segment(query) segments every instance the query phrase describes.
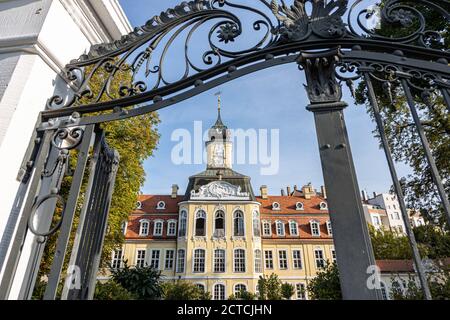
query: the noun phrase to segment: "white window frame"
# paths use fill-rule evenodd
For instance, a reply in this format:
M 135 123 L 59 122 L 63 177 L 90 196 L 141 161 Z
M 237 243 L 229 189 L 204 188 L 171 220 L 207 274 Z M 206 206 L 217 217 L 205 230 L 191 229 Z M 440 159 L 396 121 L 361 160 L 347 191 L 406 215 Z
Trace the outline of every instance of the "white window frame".
M 166 208 L 166 203 L 163 201 L 159 201 L 156 206 L 156 209 L 159 210 L 165 210 Z
M 177 230 L 177 221 L 173 219 L 169 220 L 168 219 L 167 226 L 167 236 L 176 236 Z M 171 232 L 171 227 L 170 229 L 171 224 L 174 225 L 173 232 Z
M 296 221 L 292 220 L 290 221 L 289 222 L 289 231 L 291 236 L 298 236 L 299 234 L 298 223 Z M 291 232 L 294 230 L 295 230 L 295 233 Z M 293 229 L 294 228 L 296 229 Z
M 215 211 L 214 215 L 213 236 L 216 238 L 224 238 L 226 235 L 226 214 L 225 210 L 221 209 L 219 209 Z M 216 221 L 218 218 L 218 213 L 221 213 L 219 212 L 223 213 L 223 235 L 217 234 L 217 230 L 221 230 L 220 229 L 216 229 Z
M 305 284 L 303 283 L 296 283 L 295 285 L 296 295 L 296 299 L 299 300 L 307 300 L 307 289 Z M 303 292 L 302 296 L 301 294 L 301 289 Z
M 164 270 L 173 270 L 175 265 L 175 258 L 176 254 L 174 249 L 167 249 L 166 251 L 165 249 L 164 262 Z M 171 252 L 172 252 L 172 257 L 170 258 L 168 258 L 168 253 Z M 168 267 L 167 264 L 170 260 L 171 262 L 171 267 Z
M 244 288 L 243 290 L 247 292 L 248 290 L 248 288 L 246 284 L 244 283 L 236 283 L 233 287 L 233 293 L 235 297 L 235 298 L 239 299 L 241 298 L 240 295 L 242 289 L 238 291 L 237 288 L 239 286 L 243 286 Z
M 281 211 L 281 207 L 280 203 L 276 202 L 273 202 L 272 205 L 272 210 L 275 211 Z
M 128 220 L 127 222 L 126 220 L 122 222 L 121 226 L 121 230 L 124 236 L 126 236 L 128 227 Z
M 294 248 L 293 250 L 292 248 L 292 268 L 295 270 L 302 270 L 303 268 L 303 253 L 301 249 Z M 295 253 L 298 252 L 299 252 L 299 257 L 295 257 Z M 296 266 L 296 262 L 299 262 L 300 266 Z
M 335 263 L 337 262 L 336 255 L 336 251 L 334 247 L 331 247 L 330 251 L 331 253 L 332 262 Z
M 274 265 L 275 267 L 274 261 L 273 250 L 264 250 L 264 269 L 267 270 L 274 270 Z M 266 253 L 269 252 L 270 252 L 271 257 L 268 260 Z M 268 268 L 267 263 L 269 260 L 270 262 L 271 267 L 269 267 Z
M 261 237 L 262 233 L 261 228 L 260 215 L 259 211 L 255 210 L 254 209 L 252 216 L 252 232 L 254 237 L 259 238 Z M 257 235 L 255 231 L 259 231 Z
M 139 230 L 139 236 L 144 237 L 149 235 L 150 227 L 150 221 L 147 219 L 143 219 L 139 221 L 140 225 Z M 146 230 L 145 234 L 143 231 L 144 231 L 143 225 L 146 224 L 147 224 Z
M 213 287 L 213 291 L 212 296 L 213 294 L 213 300 L 225 300 L 226 298 L 226 287 L 225 283 L 219 282 L 221 283 L 215 283 Z M 223 299 L 221 299 L 222 297 L 218 299 L 216 297 L 216 287 L 219 287 L 217 286 L 221 286 L 222 289 L 223 287 Z
M 261 249 L 255 249 L 254 252 L 254 272 L 257 273 L 263 273 L 263 254 Z M 257 253 L 257 252 L 259 252 L 259 257 Z
M 244 211 L 238 208 L 239 209 L 234 210 L 233 215 L 233 237 L 237 238 L 241 238 L 245 237 L 246 233 L 245 215 Z M 241 213 L 242 215 L 241 219 L 242 223 L 242 234 L 235 235 L 237 234 L 239 230 L 240 229 L 236 230 L 235 220 L 237 219 L 237 213 Z M 238 227 L 239 229 L 239 224 Z
M 136 249 L 135 264 L 136 267 L 145 267 L 146 265 L 147 251 L 148 250 L 139 248 L 140 249 Z M 143 252 L 143 257 L 139 254 Z
M 277 220 L 276 223 L 276 230 L 277 236 L 284 236 L 282 237 L 286 236 L 285 223 L 283 221 Z M 282 230 L 281 228 L 282 233 L 280 233 L 279 227 L 281 224 Z
M 207 214 L 205 210 L 201 209 L 198 209 L 195 215 L 194 226 L 194 236 L 197 237 L 206 237 L 207 233 Z M 204 219 L 204 235 L 197 235 L 197 220 L 200 219 Z
M 180 221 L 178 227 L 178 237 L 182 238 L 187 236 L 187 210 L 184 209 L 180 211 Z M 182 231 L 184 231 L 184 234 L 182 234 Z M 184 230 L 183 228 L 184 226 Z
M 315 248 L 313 254 L 314 252 L 314 257 L 316 269 L 318 269 L 320 270 L 325 268 L 326 266 L 326 260 L 324 252 L 325 251 L 321 248 Z M 320 260 L 317 256 L 317 252 L 321 252 L 321 254 L 322 258 Z M 319 262 L 324 265 L 319 266 Z
M 296 205 L 296 210 L 299 211 L 304 211 L 304 204 L 301 202 L 297 202 Z
M 197 274 L 205 274 L 206 272 L 207 254 L 206 249 L 202 248 L 195 248 L 193 249 L 192 262 L 192 273 Z M 196 260 L 195 255 L 196 251 L 203 251 L 204 254 L 203 259 L 203 271 L 195 271 L 195 265 L 196 263 L 195 258 Z
M 122 268 L 123 264 L 123 249 L 121 248 L 113 251 L 112 250 L 111 268 L 115 270 Z
M 288 250 L 286 249 L 279 249 L 278 252 L 278 266 L 279 270 L 288 270 L 289 268 Z M 281 254 L 284 253 L 284 257 L 282 259 Z M 283 267 L 282 265 L 282 261 L 284 262 Z
M 247 271 L 247 265 L 246 261 L 247 257 L 246 250 L 243 248 L 237 248 L 233 250 L 233 272 L 236 273 L 246 273 Z M 243 252 L 243 271 L 237 271 L 236 265 L 237 263 L 237 259 L 236 254 L 238 251 Z M 242 257 L 238 257 L 238 259 L 242 259 Z M 241 264 L 240 266 L 242 266 Z
M 226 273 L 226 249 L 218 248 L 217 248 L 213 250 L 213 273 L 220 274 Z M 223 260 L 222 264 L 223 268 L 223 271 L 216 271 L 216 265 L 217 261 L 216 252 L 219 251 L 223 252 Z
M 333 236 L 333 234 L 332 225 L 330 220 L 329 220 L 326 222 L 327 232 L 329 236 Z
M 320 227 L 320 222 L 315 220 L 311 220 L 310 223 L 311 235 L 314 237 L 319 237 L 321 236 Z M 314 225 L 317 226 L 317 233 L 313 231 L 315 231 Z
M 154 236 L 162 236 L 163 234 L 164 224 L 164 220 L 158 219 L 156 220 L 154 220 L 154 224 L 153 233 Z M 157 227 L 160 223 L 161 225 L 160 232 L 157 232 Z
M 184 249 L 178 249 L 177 252 L 176 270 L 176 273 L 185 273 L 186 269 L 186 250 Z M 183 253 L 182 259 L 180 259 L 180 252 L 184 252 Z M 179 267 L 183 266 L 182 267 L 182 268 Z
M 151 250 L 150 259 L 150 266 L 153 266 L 154 269 L 159 270 L 161 269 L 161 250 L 159 249 L 153 249 Z M 155 253 L 158 252 L 158 259 L 154 258 L 154 253 Z M 157 261 L 158 264 L 157 267 L 153 264 L 153 261 Z
M 262 223 L 263 226 L 262 227 L 263 230 L 262 231 L 263 236 L 272 236 L 272 225 L 271 221 L 267 220 L 263 220 Z M 267 235 L 265 226 L 268 225 L 269 229 L 268 227 L 269 232 Z
M 328 204 L 326 202 L 322 201 L 319 205 L 320 210 L 325 211 L 329 210 L 328 209 Z
M 141 201 L 137 201 L 136 204 L 136 209 L 140 210 L 141 208 L 142 210 L 142 202 Z

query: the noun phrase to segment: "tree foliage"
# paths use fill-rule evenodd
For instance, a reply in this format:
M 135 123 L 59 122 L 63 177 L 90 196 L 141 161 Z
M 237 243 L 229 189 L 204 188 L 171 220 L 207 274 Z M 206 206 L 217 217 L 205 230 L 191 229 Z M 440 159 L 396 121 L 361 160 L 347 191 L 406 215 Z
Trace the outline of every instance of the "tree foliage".
M 287 283 L 282 283 L 282 282 L 277 275 L 273 273 L 269 276 L 265 275 L 260 277 L 258 283 L 258 289 L 259 293 L 258 296 L 259 300 L 277 300 L 290 299 L 294 293 L 294 287 Z
M 307 287 L 311 300 L 341 300 L 342 298 L 339 276 L 339 272 L 336 263 L 326 265 L 326 269 L 319 271 L 315 278 L 310 281 Z
M 160 300 L 163 296 L 163 288 L 161 276 L 161 272 L 150 266 L 140 267 L 139 266 L 131 268 L 126 264 L 123 268 L 111 270 L 112 274 L 111 279 L 136 297 L 137 300 Z
M 373 250 L 376 259 L 381 260 L 389 260 L 412 259 L 412 251 L 407 237 L 398 235 L 391 231 L 377 231 L 373 228 L 369 228 Z
M 172 282 L 173 281 L 163 283 L 162 288 L 163 286 L 163 298 L 166 300 L 187 300 L 185 301 L 194 300 L 211 300 L 211 295 L 209 292 L 205 292 L 198 287 L 194 284 L 186 281 L 179 280 Z
M 126 300 L 135 300 L 135 296 L 115 281 L 110 279 L 107 283 L 97 283 L 95 290 L 94 300 L 121 300 L 121 301 Z
M 402 184 L 409 207 L 419 210 L 431 222 L 444 226 L 445 222 L 442 205 L 434 183 L 429 165 L 426 158 L 406 100 L 404 92 L 399 83 L 393 82 L 390 90 L 384 85 L 377 81 L 373 81 L 375 92 L 380 105 L 380 109 L 385 125 L 385 131 L 395 161 L 404 163 L 412 167 L 412 173 L 401 179 Z M 437 92 L 428 95 L 419 87 L 427 87 L 426 81 L 413 79 L 416 88 L 412 87 L 412 93 L 427 137 L 439 172 L 444 182 L 447 195 L 450 191 L 450 132 L 450 122 L 442 96 Z M 427 23 L 427 30 L 434 30 L 441 34 L 443 41 L 431 41 L 430 46 L 439 49 L 450 49 L 450 37 L 448 20 L 444 19 L 431 7 L 425 5 L 415 4 L 415 6 L 424 17 Z M 374 32 L 389 37 L 398 37 L 410 34 L 418 27 L 418 20 L 414 18 L 409 27 L 383 25 Z M 372 107 L 367 98 L 367 84 L 363 81 L 359 84 L 356 94 L 356 104 L 366 104 L 368 114 L 374 119 Z M 380 138 L 376 128 L 373 132 L 375 137 Z M 385 4 L 386 0 L 382 0 L 381 5 Z

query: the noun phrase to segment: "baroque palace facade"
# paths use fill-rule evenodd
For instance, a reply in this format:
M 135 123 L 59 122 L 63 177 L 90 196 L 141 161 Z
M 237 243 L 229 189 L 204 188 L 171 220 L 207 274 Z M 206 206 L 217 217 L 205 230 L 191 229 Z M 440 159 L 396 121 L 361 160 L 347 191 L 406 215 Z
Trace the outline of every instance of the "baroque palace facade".
M 184 196 L 178 195 L 178 186 L 173 186 L 171 195 L 141 195 L 136 210 L 130 214 L 128 222 L 123 225 L 126 240 L 122 248 L 113 253 L 112 268 L 118 268 L 125 260 L 130 265 L 151 265 L 160 270 L 166 280 L 183 279 L 194 283 L 212 294 L 213 299 L 222 300 L 245 289 L 250 292 L 257 292 L 258 278 L 263 275 L 277 274 L 282 281 L 290 283 L 296 288 L 295 299 L 307 299 L 306 285 L 327 262 L 335 260 L 331 226 L 328 212 L 325 188 L 318 194 L 310 184 L 300 189 L 287 190 L 287 194 L 280 196 L 268 196 L 266 185 L 261 187 L 259 196 L 255 195 L 249 178 L 232 170 L 232 144 L 229 130 L 222 122 L 220 113 L 215 124 L 209 131 L 209 140 L 206 144 L 208 159 L 206 170 L 189 178 L 189 183 Z

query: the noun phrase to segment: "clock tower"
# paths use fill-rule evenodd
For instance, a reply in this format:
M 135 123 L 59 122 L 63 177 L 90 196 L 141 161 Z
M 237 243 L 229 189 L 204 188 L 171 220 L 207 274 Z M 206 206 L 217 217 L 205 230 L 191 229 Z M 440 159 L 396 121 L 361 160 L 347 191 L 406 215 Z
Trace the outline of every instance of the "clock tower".
M 207 165 L 208 169 L 232 169 L 232 148 L 231 133 L 229 129 L 224 124 L 221 118 L 221 99 L 219 95 L 218 100 L 218 117 L 214 125 L 209 129 L 208 134 L 209 139 L 206 143 L 207 153 Z

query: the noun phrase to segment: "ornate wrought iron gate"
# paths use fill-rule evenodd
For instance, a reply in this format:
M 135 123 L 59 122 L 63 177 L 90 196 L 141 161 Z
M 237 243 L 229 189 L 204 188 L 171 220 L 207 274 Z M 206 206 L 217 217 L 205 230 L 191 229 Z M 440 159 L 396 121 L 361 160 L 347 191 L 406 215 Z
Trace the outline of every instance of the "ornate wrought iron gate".
M 342 101 L 342 83 L 347 84 L 352 91 L 355 83 L 364 82 L 401 208 L 403 219 L 409 221 L 402 189 L 397 176 L 379 104 L 381 98 L 376 88 L 382 88 L 386 97 L 400 96 L 404 98 L 413 119 L 446 215 L 450 224 L 450 203 L 421 122 L 421 109 L 432 108 L 432 98 L 442 99 L 450 112 L 450 77 L 448 33 L 450 3 L 446 0 L 384 0 L 379 7 L 362 7 L 367 1 L 329 0 L 293 0 L 293 6 L 279 4 L 277 0 L 230 1 L 226 0 L 197 0 L 183 3 L 156 16 L 117 42 L 93 46 L 89 52 L 67 65 L 64 76 L 76 90 L 70 96 L 55 96 L 49 99 L 46 111 L 41 112 L 20 176 L 21 185 L 0 250 L 0 264 L 4 264 L 4 274 L 0 289 L 0 298 L 8 298 L 26 239 L 32 237 L 31 253 L 27 261 L 27 270 L 21 278 L 21 299 L 29 298 L 35 281 L 46 237 L 60 229 L 58 243 L 45 297 L 54 300 L 60 277 L 92 138 L 96 136 L 89 183 L 69 267 L 78 266 L 63 290 L 63 299 L 91 299 L 93 291 L 117 163 L 118 155 L 108 148 L 97 124 L 120 120 L 159 110 L 232 80 L 263 69 L 289 63 L 297 65 L 306 75 L 309 110 L 314 112 L 324 177 L 328 190 L 328 199 L 344 299 L 380 299 L 380 291 L 367 287 L 367 270 L 375 263 L 365 220 L 344 117 L 346 103 Z M 167 54 L 176 41 L 182 39 L 181 59 L 183 66 L 177 81 L 169 82 L 165 69 Z M 426 298 L 431 299 L 424 269 L 410 225 L 406 222 L 406 229 L 413 250 L 416 269 Z M 68 167 L 68 158 L 76 149 L 78 158 L 68 199 L 59 196 L 59 187 Z M 189 43 L 201 30 L 206 31 L 206 50 L 194 61 Z M 254 41 L 248 47 L 238 50 L 223 49 L 240 39 Z M 58 202 L 63 215 L 53 229 L 51 223 Z M 104 81 L 96 92 L 89 86 L 92 80 L 100 75 Z M 381 28 L 366 26 L 366 19 L 375 19 Z M 127 74 L 128 80 L 115 83 L 120 74 Z M 253 19 L 248 31 L 244 25 L 248 18 Z M 391 34 L 385 35 L 383 30 L 392 30 Z M 33 217 L 39 217 L 36 228 Z M 246 19 L 239 19 L 241 13 Z

